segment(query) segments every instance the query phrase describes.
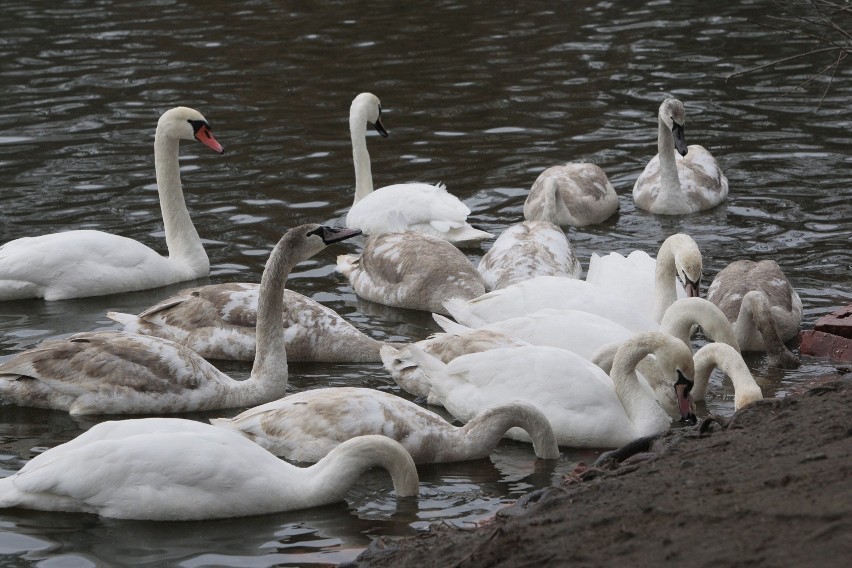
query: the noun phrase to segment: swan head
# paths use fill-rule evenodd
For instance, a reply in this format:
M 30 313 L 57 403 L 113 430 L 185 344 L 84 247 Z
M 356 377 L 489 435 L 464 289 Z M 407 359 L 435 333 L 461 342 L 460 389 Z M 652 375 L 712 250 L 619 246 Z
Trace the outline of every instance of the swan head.
M 687 235 L 683 234 L 676 234 L 667 239 L 673 248 L 676 276 L 686 292 L 688 297 L 700 297 L 700 283 L 702 276 L 703 265 L 701 252 L 693 239 Z
M 644 332 L 625 342 L 616 353 L 616 361 L 623 355 L 623 350 L 629 352 L 629 344 L 645 345 L 638 352 L 639 357 L 644 354 L 653 355 L 658 372 L 644 374 L 661 406 L 674 417 L 679 417 L 682 422 L 696 423 L 695 407 L 691 391 L 694 385 L 695 367 L 691 349 L 680 340 L 668 334 L 657 332 Z M 614 364 L 618 367 L 618 360 Z
M 355 125 L 360 127 L 364 122 L 373 127 L 383 137 L 388 137 L 389 133 L 385 128 L 381 119 L 382 112 L 380 100 L 373 93 L 364 92 L 355 97 L 350 108 L 350 124 L 354 121 L 362 123 Z
M 176 139 L 197 140 L 220 154 L 224 153 L 224 149 L 213 136 L 209 123 L 199 111 L 186 107 L 175 107 L 162 114 L 158 122 L 157 133 Z
M 662 103 L 659 110 L 659 120 L 665 124 L 672 132 L 674 141 L 675 148 L 681 156 L 685 156 L 688 151 L 684 133 L 685 117 L 685 109 L 682 102 L 673 98 L 667 98 Z
M 316 224 L 306 224 L 293 230 L 297 236 L 303 237 L 303 253 L 308 255 L 306 259 L 329 245 L 338 242 L 357 236 L 361 234 L 361 230 L 342 227 L 333 227 Z

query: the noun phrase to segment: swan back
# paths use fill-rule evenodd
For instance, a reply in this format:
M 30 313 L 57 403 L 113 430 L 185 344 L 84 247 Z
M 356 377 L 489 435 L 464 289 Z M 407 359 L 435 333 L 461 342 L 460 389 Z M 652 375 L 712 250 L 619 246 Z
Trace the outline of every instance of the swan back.
M 602 169 L 595 164 L 587 163 L 569 163 L 551 167 L 543 171 L 534 182 L 524 205 L 524 219 L 531 221 L 548 221 L 560 226 L 572 226 L 579 227 L 602 222 L 614 214 L 618 209 L 617 194 Z

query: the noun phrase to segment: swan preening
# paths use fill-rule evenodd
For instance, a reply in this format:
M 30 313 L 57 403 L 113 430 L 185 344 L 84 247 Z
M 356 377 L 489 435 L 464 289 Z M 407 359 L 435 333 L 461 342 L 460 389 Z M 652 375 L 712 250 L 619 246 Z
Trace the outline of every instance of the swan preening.
M 658 113 L 658 152 L 645 168 L 636 181 L 633 190 L 633 199 L 638 207 L 656 214 L 671 215 L 692 213 L 714 207 L 726 199 L 728 192 L 728 181 L 715 159 L 706 149 L 699 145 L 686 145 L 684 134 L 685 110 L 681 101 L 671 98 L 663 100 Z
M 108 311 L 107 316 L 123 325 L 125 331 L 164 338 L 187 346 L 206 359 L 254 361 L 259 285 L 252 283 L 228 283 L 211 285 L 183 290 L 136 315 Z M 379 350 L 384 343 L 366 335 L 331 309 L 295 291 L 284 289 L 283 327 L 288 362 L 376 362 L 380 360 Z
M 636 365 L 649 354 L 654 354 L 665 374 L 661 379 L 677 398 L 683 419 L 694 420 L 688 391 L 692 388 L 693 361 L 691 352 L 681 341 L 660 332 L 645 332 L 629 339 L 620 347 L 610 377 L 591 362 L 572 352 L 553 347 L 531 346 L 496 349 L 459 357 L 445 364 L 412 345 L 396 351 L 397 358 L 420 367 L 443 405 L 454 416 L 463 421 L 469 420 L 491 405 L 517 399 L 532 403 L 549 418 L 559 445 L 577 447 L 617 447 L 637 438 L 660 433 L 669 427 L 671 418 L 658 402 L 652 389 L 636 376 Z M 511 438 L 530 441 L 524 432 L 512 428 L 506 435 Z M 383 356 L 395 348 L 385 346 Z
M 164 257 L 139 241 L 95 230 L 77 230 L 13 240 L 0 247 L 0 301 L 30 298 L 57 300 L 109 294 L 147 289 L 208 276 L 209 260 L 188 212 L 182 190 L 178 160 L 180 140 L 197 140 L 220 154 L 225 150 L 213 137 L 209 124 L 198 111 L 184 107 L 177 107 L 163 113 L 158 122 L 154 146 L 156 178 L 169 256 Z
M 481 274 L 488 290 L 503 288 L 512 284 L 538 276 L 547 275 L 579 278 L 582 270 L 571 245 L 563 231 L 556 225 L 548 221 L 525 221 L 508 227 L 496 240 L 481 260 L 477 268 Z
M 255 405 L 284 396 L 287 385 L 287 360 L 282 317 L 284 284 L 292 267 L 331 244 L 361 234 L 355 229 L 336 229 L 313 224 L 299 226 L 288 231 L 275 246 L 265 267 L 260 287 L 257 316 L 257 350 L 250 378 L 239 382 L 227 376 L 187 347 L 165 339 L 115 331 L 80 333 L 65 339 L 46 341 L 37 347 L 14 356 L 0 364 L 0 396 L 18 405 L 66 410 L 73 414 L 111 414 L 184 412 Z
M 410 183 L 396 184 L 380 188 L 374 191 L 370 160 L 365 138 L 367 126 L 372 124 L 383 137 L 388 135 L 381 121 L 381 105 L 379 99 L 371 93 L 360 93 L 352 102 L 349 121 L 356 181 L 354 202 L 346 217 L 346 226 L 359 229 L 366 235 L 372 235 L 410 230 L 424 233 L 458 244 L 475 243 L 493 236 L 489 233 L 476 229 L 466 222 L 471 210 L 456 197 L 447 192 L 444 184 Z
M 601 168 L 592 163 L 569 163 L 564 165 L 550 167 L 542 172 L 534 182 L 523 208 L 524 218 L 529 221 L 548 221 L 563 227 L 568 226 L 581 227 L 602 222 L 618 211 L 618 199 L 615 190 Z
M 797 336 L 801 324 L 803 311 L 801 299 L 775 261 L 769 260 L 759 261 L 740 260 L 731 263 L 716 275 L 708 290 L 708 300 L 719 306 L 731 323 L 743 351 L 766 351 L 771 364 L 783 367 L 797 367 L 800 361 L 783 343 Z
M 340 444 L 354 437 L 372 434 L 383 435 L 400 442 L 417 463 L 434 463 L 480 459 L 490 454 L 507 430 L 517 426 L 527 432 L 539 457 L 554 460 L 560 454 L 553 431 L 544 415 L 528 402 L 512 401 L 486 408 L 462 427 L 453 426 L 436 414 L 400 397 L 373 389 L 345 387 L 336 387 L 304 391 L 248 410 L 233 418 L 210 420 L 214 425 L 238 432 L 275 454 L 296 461 L 317 462 Z
M 394 307 L 445 313 L 443 302 L 448 298 L 472 299 L 485 293 L 485 284 L 481 275 L 463 253 L 445 240 L 429 235 L 412 231 L 386 233 L 367 237 L 361 256 L 343 255 L 337 257 L 337 270 L 345 276 L 357 295 L 370 301 Z
M 32 459 L 17 473 L 0 480 L 0 508 L 17 507 L 40 510 L 92 513 L 111 518 L 167 521 L 215 519 L 264 514 L 324 505 L 341 500 L 362 473 L 376 465 L 390 472 L 398 498 L 418 494 L 418 475 L 411 457 L 398 443 L 384 436 L 362 436 L 343 442 L 314 466 L 303 468 L 288 464 L 235 432 L 194 421 L 174 418 L 146 418 L 103 422 L 70 441 L 48 450 Z

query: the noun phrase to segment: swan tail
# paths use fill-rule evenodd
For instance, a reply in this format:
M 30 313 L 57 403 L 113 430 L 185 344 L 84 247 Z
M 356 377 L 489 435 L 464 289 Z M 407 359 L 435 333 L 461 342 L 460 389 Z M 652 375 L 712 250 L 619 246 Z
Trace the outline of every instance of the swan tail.
M 466 326 L 453 321 L 445 316 L 434 313 L 431 315 L 436 322 L 445 332 L 455 334 L 461 334 L 472 330 L 472 328 Z
M 352 255 L 339 255 L 337 258 L 336 270 L 347 277 L 358 267 L 360 258 Z
M 125 330 L 132 332 L 139 327 L 142 322 L 136 315 L 110 311 L 105 314 L 108 318 L 122 325 Z
M 383 365 L 397 384 L 406 391 L 417 397 L 429 397 L 431 386 L 428 378 L 419 366 L 410 361 L 408 354 L 407 345 L 396 346 L 388 344 L 381 348 L 380 353 Z
M 213 425 L 218 427 L 222 427 L 230 429 L 232 423 L 231 419 L 225 418 L 212 418 L 208 421 Z
M 0 509 L 14 507 L 20 504 L 22 500 L 20 491 L 15 486 L 13 480 L 14 476 L 10 476 L 0 480 Z
M 463 325 L 475 328 L 480 327 L 488 323 L 485 319 L 475 314 L 470 307 L 470 301 L 460 298 L 451 298 L 443 302 L 443 304 L 448 313 L 458 322 Z

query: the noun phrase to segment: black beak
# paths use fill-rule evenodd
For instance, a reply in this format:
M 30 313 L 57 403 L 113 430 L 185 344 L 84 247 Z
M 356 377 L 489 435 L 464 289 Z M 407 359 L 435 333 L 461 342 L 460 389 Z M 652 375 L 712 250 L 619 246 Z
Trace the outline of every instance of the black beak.
M 358 229 L 353 229 L 341 227 L 334 227 L 322 226 L 314 232 L 318 234 L 326 245 L 338 242 L 360 235 L 362 230 Z
M 380 116 L 373 125 L 376 131 L 383 137 L 388 137 L 389 135 L 388 131 L 385 128 L 382 123 L 381 118 Z
M 688 151 L 684 133 L 684 126 L 673 121 L 672 131 L 674 136 L 674 140 L 675 148 L 681 156 L 686 156 Z

